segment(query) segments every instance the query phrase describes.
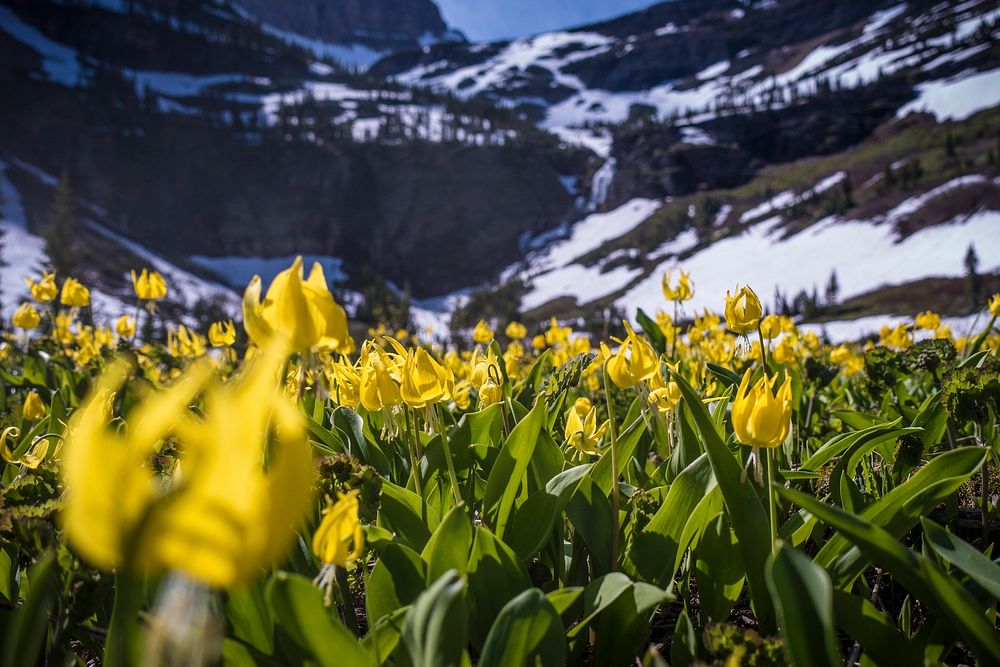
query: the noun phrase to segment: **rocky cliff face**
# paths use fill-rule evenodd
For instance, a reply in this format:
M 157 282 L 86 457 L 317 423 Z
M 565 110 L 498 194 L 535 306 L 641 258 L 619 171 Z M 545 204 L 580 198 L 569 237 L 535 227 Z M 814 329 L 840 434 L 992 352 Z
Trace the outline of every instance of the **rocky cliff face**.
M 430 0 L 285 0 L 278 2 L 271 0 L 239 0 L 242 6 L 263 21 L 281 29 L 298 33 L 308 37 L 331 42 L 363 44 L 377 50 L 389 50 L 412 49 L 423 40 L 443 38 L 448 29 L 436 5 Z

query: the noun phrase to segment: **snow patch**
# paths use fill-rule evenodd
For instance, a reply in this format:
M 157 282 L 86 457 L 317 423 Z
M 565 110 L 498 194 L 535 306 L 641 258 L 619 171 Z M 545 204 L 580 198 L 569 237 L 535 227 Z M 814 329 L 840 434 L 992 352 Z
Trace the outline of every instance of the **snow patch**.
M 918 97 L 900 108 L 896 115 L 900 118 L 914 112 L 923 112 L 932 113 L 939 121 L 948 120 L 962 120 L 980 111 L 1000 104 L 1000 69 L 971 74 L 964 73 L 952 78 L 921 83 L 916 86 Z

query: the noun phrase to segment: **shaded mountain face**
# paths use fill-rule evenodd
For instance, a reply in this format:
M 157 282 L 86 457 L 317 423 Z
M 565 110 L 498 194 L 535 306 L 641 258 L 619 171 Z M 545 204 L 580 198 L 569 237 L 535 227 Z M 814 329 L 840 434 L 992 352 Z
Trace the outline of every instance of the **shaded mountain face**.
M 277 28 L 297 33 L 306 37 L 330 42 L 363 44 L 377 50 L 389 50 L 412 49 L 424 42 L 440 40 L 448 34 L 448 28 L 433 0 L 280 0 L 240 0 L 241 6 L 261 20 Z

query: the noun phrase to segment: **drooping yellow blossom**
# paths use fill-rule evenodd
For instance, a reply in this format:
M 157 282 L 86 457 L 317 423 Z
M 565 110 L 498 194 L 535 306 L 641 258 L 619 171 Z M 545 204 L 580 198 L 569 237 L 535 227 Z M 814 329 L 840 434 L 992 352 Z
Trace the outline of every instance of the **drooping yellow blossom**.
M 47 409 L 44 403 L 38 393 L 34 391 L 30 391 L 25 398 L 22 410 L 22 414 L 25 419 L 31 421 L 37 421 L 45 417 L 47 413 Z
M 900 324 L 895 327 L 883 326 L 880 331 L 880 344 L 894 350 L 900 351 L 908 349 L 913 343 L 913 339 L 911 334 L 905 324 Z
M 177 329 L 172 328 L 168 330 L 168 339 L 167 344 L 168 350 L 172 356 L 179 358 L 189 358 L 200 357 L 206 353 L 205 338 L 201 335 L 183 325 L 178 325 Z
M 760 322 L 760 328 L 762 336 L 765 340 L 771 340 L 777 337 L 782 332 L 782 320 L 780 316 L 771 314 L 764 317 Z
M 693 296 L 693 283 L 690 278 L 690 274 L 680 269 L 677 287 L 671 285 L 671 272 L 665 272 L 662 277 L 661 282 L 662 291 L 667 301 L 679 303 L 690 300 Z
M 236 329 L 232 320 L 225 322 L 220 321 L 212 323 L 209 328 L 208 337 L 212 347 L 220 348 L 233 346 L 236 340 Z
M 360 362 L 359 390 L 361 403 L 367 410 L 372 411 L 397 405 L 402 401 L 397 371 L 400 360 L 370 341 L 363 344 Z
M 646 339 L 638 336 L 627 321 L 623 323 L 627 331 L 626 339 L 620 342 L 619 349 L 613 354 L 608 351 L 603 352 L 607 362 L 608 374 L 613 382 L 620 388 L 627 388 L 635 385 L 656 373 L 659 367 L 659 361 L 656 353 Z
M 136 332 L 136 321 L 125 313 L 117 319 L 115 328 L 118 335 L 124 338 L 132 338 Z
M 785 336 L 777 344 L 771 354 L 771 358 L 775 363 L 783 365 L 793 365 L 796 361 L 798 357 L 795 347 L 793 336 Z
M 258 356 L 237 382 L 223 386 L 212 381 L 209 363 L 196 363 L 172 387 L 144 398 L 125 418 L 127 427 L 109 428 L 114 394 L 127 379 L 128 365 L 116 360 L 97 382 L 95 390 L 71 422 L 63 452 L 62 471 L 66 504 L 62 519 L 68 540 L 85 559 L 103 569 L 126 567 L 140 572 L 177 571 L 209 587 L 226 588 L 257 576 L 258 569 L 272 563 L 287 550 L 310 503 L 312 476 L 311 453 L 299 412 L 280 391 L 275 377 L 285 358 L 284 350 L 271 347 Z M 183 475 L 166 484 L 146 462 L 160 440 L 172 434 L 181 442 Z M 203 419 L 197 419 L 187 406 L 208 384 Z
M 21 457 L 14 459 L 12 448 L 8 443 L 9 438 L 19 438 L 21 431 L 16 427 L 11 426 L 4 429 L 0 435 L 0 458 L 10 464 L 23 466 L 28 469 L 35 470 L 47 456 L 50 444 L 48 437 L 38 437 L 25 453 Z
M 940 325 L 934 332 L 934 339 L 952 340 L 953 336 L 952 328 L 946 325 Z
M 941 323 L 941 319 L 939 315 L 930 311 L 925 311 L 918 314 L 915 319 L 915 324 L 918 329 L 930 330 L 933 331 L 940 327 Z
M 597 446 L 610 424 L 606 419 L 599 427 L 596 422 L 597 416 L 597 410 L 586 397 L 581 397 L 576 400 L 574 404 L 566 413 L 566 422 L 564 433 L 566 443 L 582 454 L 595 455 L 601 453 Z
M 32 330 L 38 327 L 40 322 L 40 316 L 36 308 L 31 303 L 23 302 L 15 312 L 12 318 L 12 322 L 14 326 L 25 330 Z
M 164 277 L 161 273 L 144 268 L 141 273 L 137 275 L 134 269 L 130 272 L 134 291 L 139 300 L 150 301 L 160 300 L 166 297 L 167 291 L 167 285 Z
M 996 293 L 990 298 L 988 302 L 988 309 L 991 316 L 996 318 L 1000 316 L 1000 293 Z
M 324 510 L 323 519 L 313 535 L 312 544 L 312 551 L 324 564 L 347 568 L 352 567 L 364 550 L 364 533 L 359 518 L 358 490 L 353 490 L 341 496 Z
M 503 400 L 503 390 L 500 384 L 499 384 L 491 378 L 486 381 L 479 389 L 479 407 L 481 409 L 500 402 Z
M 791 378 L 786 374 L 781 385 L 775 393 L 773 387 L 778 378 L 777 374 L 771 378 L 763 376 L 751 388 L 752 369 L 748 369 L 743 377 L 732 406 L 732 420 L 734 431 L 742 444 L 749 446 L 771 448 L 777 447 L 783 443 L 790 429 L 792 408 L 791 399 Z
M 547 343 L 544 335 L 538 334 L 532 338 L 531 347 L 535 350 L 541 350 L 545 348 Z
M 511 340 L 516 341 L 524 339 L 527 335 L 527 329 L 522 323 L 515 321 L 511 321 L 507 326 L 505 330 L 505 335 Z
M 361 375 L 359 368 L 345 360 L 346 361 L 329 362 L 324 366 L 330 388 L 331 397 L 336 404 L 354 409 L 358 406 L 360 399 Z
M 474 327 L 472 335 L 473 341 L 480 344 L 486 344 L 493 340 L 494 334 L 493 330 L 485 320 L 480 319 Z
M 320 264 L 315 262 L 307 279 L 303 279 L 302 257 L 297 257 L 290 268 L 278 274 L 268 288 L 265 299 L 261 301 L 262 284 L 259 276 L 254 276 L 245 291 L 243 299 L 244 326 L 251 339 L 260 346 L 277 334 L 286 338 L 288 344 L 294 351 L 303 352 L 315 347 L 340 351 L 348 344 L 353 345 L 347 330 L 347 318 L 344 309 L 334 301 Z
M 70 277 L 65 280 L 63 284 L 60 299 L 61 304 L 70 307 L 87 307 L 90 303 L 90 296 L 89 289 L 74 278 Z
M 737 286 L 736 295 L 732 296 L 727 289 L 725 300 L 725 315 L 727 328 L 734 333 L 746 336 L 757 329 L 762 313 L 762 308 L 760 300 L 749 285 L 741 287 Z
M 415 350 L 407 350 L 405 362 L 400 371 L 401 380 L 400 393 L 403 401 L 412 408 L 424 408 L 450 398 L 454 383 L 454 376 L 429 354 L 425 348 L 420 347 Z
M 463 380 L 456 382 L 453 392 L 453 399 L 457 407 L 461 410 L 468 410 L 471 404 L 471 394 L 472 386 L 470 382 L 466 380 Z
M 674 410 L 678 403 L 681 397 L 680 386 L 674 381 L 668 381 L 664 387 L 657 388 L 652 390 L 649 395 L 648 400 L 649 405 L 655 408 L 661 414 L 666 414 Z
M 55 272 L 44 272 L 42 276 L 37 282 L 32 279 L 25 279 L 33 299 L 40 303 L 48 303 L 54 300 L 58 294 L 58 288 L 55 281 Z
M 474 388 L 478 389 L 487 381 L 491 378 L 496 381 L 501 378 L 500 369 L 500 362 L 494 353 L 492 349 L 487 349 L 486 354 L 481 354 L 477 348 L 473 353 L 470 363 L 471 371 L 469 375 L 469 380 Z

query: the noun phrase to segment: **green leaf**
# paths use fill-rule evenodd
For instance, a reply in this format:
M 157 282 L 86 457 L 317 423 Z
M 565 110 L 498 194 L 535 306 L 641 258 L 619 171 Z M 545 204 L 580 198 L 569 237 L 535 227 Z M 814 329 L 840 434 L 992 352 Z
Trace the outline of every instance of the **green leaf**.
M 655 584 L 666 586 L 672 581 L 686 544 L 681 545 L 681 537 L 684 529 L 699 503 L 716 485 L 714 474 L 707 454 L 703 454 L 681 472 L 669 487 L 664 501 L 643 530 L 635 535 L 628 555 L 627 567 L 640 578 Z
M 457 571 L 449 571 L 432 584 L 413 604 L 404 622 L 401 637 L 404 650 L 399 656 L 403 664 L 415 667 L 457 667 L 461 666 L 467 640 L 467 613 L 465 595 L 466 583 Z M 345 659 L 341 664 L 353 664 Z
M 259 651 L 252 646 L 237 639 L 225 637 L 222 643 L 222 664 L 228 667 L 280 667 L 281 663 L 276 661 L 266 654 Z
M 833 590 L 833 605 L 835 622 L 856 640 L 862 647 L 867 658 L 880 667 L 893 667 L 897 665 L 923 665 L 923 657 L 916 644 L 904 638 L 890 618 L 878 609 L 867 599 L 838 590 Z
M 483 516 L 499 537 L 504 535 L 516 495 L 523 481 L 542 427 L 545 422 L 545 404 L 543 400 L 537 400 L 531 411 L 515 426 L 500 452 L 489 475 L 483 501 Z
M 255 649 L 265 654 L 271 654 L 273 647 L 273 627 L 274 621 L 262 586 L 257 582 L 241 586 L 228 592 L 225 602 L 225 616 L 231 627 L 233 636 Z
M 278 572 L 268 584 L 267 597 L 278 623 L 299 647 L 308 653 L 323 667 L 334 667 L 345 664 L 358 665 L 375 665 L 374 658 L 343 625 L 332 620 L 323 602 L 322 592 L 308 579 L 298 574 Z
M 658 324 L 643 311 L 643 309 L 639 308 L 636 315 L 636 321 L 641 327 L 643 332 L 656 352 L 660 355 L 666 354 L 667 348 L 667 343 L 664 335 Z
M 550 536 L 554 525 L 565 509 L 579 485 L 581 480 L 592 467 L 588 464 L 571 468 L 560 473 L 546 483 L 545 488 L 535 492 L 518 509 L 513 518 L 506 541 L 522 559 L 526 559 L 539 550 Z
M 610 495 L 613 481 L 618 478 L 630 458 L 633 454 L 645 430 L 645 423 L 639 412 L 638 398 L 632 405 L 624 422 L 630 424 L 618 437 L 618 448 L 617 453 L 618 475 L 612 475 L 611 465 L 610 446 L 606 447 L 600 459 L 593 465 L 590 476 L 601 491 L 606 495 Z
M 943 499 L 959 488 L 981 465 L 987 453 L 981 447 L 963 447 L 943 453 L 935 457 L 907 480 L 864 509 L 858 516 L 887 531 L 895 537 L 900 537 L 917 523 L 919 516 L 930 511 Z M 863 556 L 857 547 L 852 547 L 850 542 L 844 535 L 834 535 L 822 548 L 814 560 L 829 571 L 837 588 L 844 588 L 862 572 L 868 561 Z
M 55 558 L 51 552 L 46 552 L 31 570 L 29 577 L 28 595 L 21 607 L 16 611 L 13 619 L 8 621 L 3 646 L 0 650 L 0 664 L 4 667 L 18 667 L 43 663 L 42 654 L 49 628 L 49 616 L 57 600 L 58 571 Z
M 694 571 L 702 614 L 702 622 L 726 622 L 743 588 L 745 573 L 740 556 L 738 544 L 724 512 L 718 514 L 707 526 L 694 553 Z
M 732 370 L 713 363 L 707 363 L 706 365 L 708 369 L 726 385 L 732 387 L 738 387 L 741 381 L 741 377 Z
M 390 471 L 389 461 L 380 449 L 365 438 L 363 430 L 364 423 L 361 417 L 352 409 L 343 406 L 339 406 L 332 411 L 332 424 L 346 435 L 347 453 L 358 458 L 364 463 L 372 466 L 384 477 L 389 475 Z
M 594 572 L 603 574 L 611 571 L 612 547 L 611 549 L 612 517 L 611 503 L 608 498 L 587 475 L 580 482 L 566 509 L 569 521 L 576 532 L 586 545 L 591 559 Z
M 379 518 L 385 521 L 393 529 L 412 547 L 417 550 L 422 550 L 439 523 L 437 512 L 421 500 L 420 496 L 414 492 L 394 484 L 387 480 L 383 480 Z M 425 511 L 427 515 L 426 521 L 422 515 Z
M 792 664 L 801 667 L 840 666 L 842 661 L 837 651 L 833 623 L 832 583 L 827 572 L 798 550 L 782 544 L 768 562 L 767 570 L 768 584 L 776 603 L 779 628 Z
M 410 548 L 399 544 L 390 544 L 381 554 L 366 582 L 366 596 L 365 601 L 367 617 L 372 623 L 392 613 L 399 608 L 412 603 L 425 588 L 425 579 L 424 564 L 420 556 Z
M 1000 567 L 977 549 L 962 539 L 946 531 L 940 526 L 926 517 L 920 518 L 928 544 L 940 556 L 957 567 L 996 599 L 1000 599 Z
M 384 664 L 392 655 L 396 649 L 401 639 L 403 625 L 410 610 L 409 605 L 398 609 L 384 616 L 375 622 L 367 636 L 362 640 L 362 644 L 375 655 L 380 665 Z
M 897 542 L 894 536 L 864 519 L 822 502 L 807 494 L 791 489 L 777 487 L 778 491 L 788 500 L 808 510 L 852 541 L 870 560 L 874 561 L 890 572 L 896 580 L 937 614 L 983 663 L 1000 664 L 1000 635 L 977 602 L 960 584 L 928 559 L 918 555 Z
M 750 590 L 751 601 L 761 629 L 766 634 L 774 629 L 775 619 L 774 610 L 764 577 L 764 569 L 770 550 L 768 516 L 759 497 L 748 483 L 743 482 L 740 463 L 722 440 L 710 415 L 700 397 L 683 376 L 671 371 L 671 375 L 678 384 L 684 400 L 691 412 L 712 466 L 727 509 L 732 526 L 738 540 Z
M 841 455 L 858 442 L 867 439 L 880 436 L 897 428 L 902 421 L 901 418 L 889 423 L 881 423 L 859 430 L 841 434 L 833 437 L 817 449 L 801 466 L 802 470 L 816 471 L 823 467 L 833 459 Z
M 667 591 L 643 582 L 633 582 L 629 588 L 606 607 L 600 615 L 596 635 L 596 665 L 611 665 L 623 663 L 622 657 L 635 655 L 650 635 L 650 618 L 655 608 L 672 600 L 673 596 Z
M 512 550 L 495 536 L 483 525 L 476 527 L 473 545 L 466 570 L 468 574 L 469 592 L 472 604 L 470 635 L 473 645 L 481 647 L 494 620 L 507 603 L 523 591 L 532 586 L 527 573 Z
M 676 622 L 673 640 L 670 649 L 670 659 L 672 667 L 688 667 L 694 663 L 698 655 L 699 643 L 697 634 L 686 610 L 682 610 Z
M 502 667 L 528 665 L 547 667 L 559 667 L 566 664 L 566 648 L 561 620 L 556 610 L 543 593 L 537 589 L 528 589 L 506 604 L 500 612 L 487 637 L 482 654 L 478 663 L 479 667 Z
M 463 504 L 450 510 L 426 545 L 421 555 L 427 566 L 426 580 L 428 584 L 436 580 L 449 570 L 455 570 L 461 573 L 465 573 L 473 540 L 473 525 Z

